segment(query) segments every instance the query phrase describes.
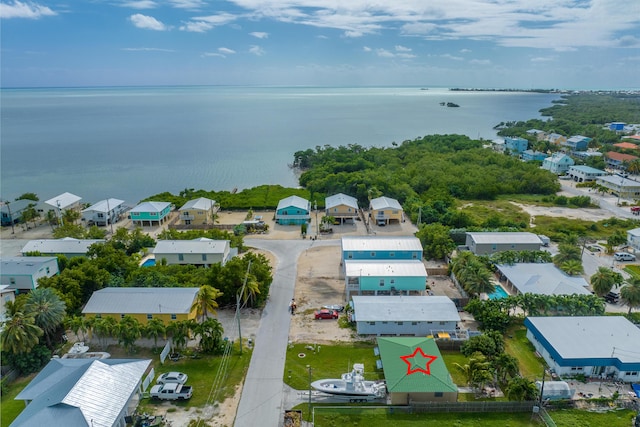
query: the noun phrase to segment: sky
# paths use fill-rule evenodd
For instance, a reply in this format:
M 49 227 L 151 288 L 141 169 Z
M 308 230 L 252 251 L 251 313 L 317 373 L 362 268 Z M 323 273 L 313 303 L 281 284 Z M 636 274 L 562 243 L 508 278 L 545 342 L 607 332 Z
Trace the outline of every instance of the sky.
M 0 0 L 0 86 L 5 87 L 50 87 L 172 85 L 401 86 L 537 89 L 640 89 L 640 0 L 60 0 L 46 1 Z

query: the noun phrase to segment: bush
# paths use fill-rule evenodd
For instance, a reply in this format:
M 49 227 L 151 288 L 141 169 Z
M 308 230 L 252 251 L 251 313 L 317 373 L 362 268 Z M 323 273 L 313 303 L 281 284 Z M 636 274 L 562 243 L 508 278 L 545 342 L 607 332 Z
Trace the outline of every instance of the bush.
M 3 360 L 6 360 L 10 366 L 16 369 L 22 375 L 27 375 L 39 371 L 42 367 L 48 363 L 52 355 L 50 350 L 45 345 L 38 345 L 29 352 L 16 354 L 3 353 Z

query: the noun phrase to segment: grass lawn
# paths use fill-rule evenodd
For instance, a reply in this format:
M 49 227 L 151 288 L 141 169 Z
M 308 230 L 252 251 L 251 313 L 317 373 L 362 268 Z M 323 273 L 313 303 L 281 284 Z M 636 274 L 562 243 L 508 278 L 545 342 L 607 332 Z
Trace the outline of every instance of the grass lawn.
M 440 350 L 444 360 L 447 368 L 451 376 L 453 381 L 456 385 L 464 387 L 466 384 L 464 376 L 455 366 L 456 363 L 462 366 L 466 365 L 469 359 L 456 350 Z
M 0 418 L 2 426 L 8 426 L 20 413 L 25 407 L 24 401 L 13 400 L 29 383 L 35 376 L 35 374 L 31 375 L 26 377 L 20 377 L 8 385 L 6 391 L 2 393 L 0 404 Z
M 505 335 L 505 352 L 517 358 L 521 375 L 527 378 L 536 378 L 541 379 L 544 365 L 544 361 L 541 357 L 537 357 L 533 346 L 526 337 L 526 328 L 521 324 L 510 326 Z
M 634 416 L 634 412 L 629 410 L 620 410 L 603 413 L 598 413 L 571 409 L 567 410 L 549 411 L 549 414 L 558 427 L 572 427 L 576 426 L 585 427 L 629 427 Z

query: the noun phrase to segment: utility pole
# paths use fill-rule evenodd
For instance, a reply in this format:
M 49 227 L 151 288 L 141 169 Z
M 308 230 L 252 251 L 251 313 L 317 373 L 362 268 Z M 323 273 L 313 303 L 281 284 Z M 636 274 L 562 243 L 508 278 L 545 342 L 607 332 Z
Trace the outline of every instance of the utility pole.
M 311 421 L 311 393 L 312 393 L 311 389 L 312 369 L 310 365 L 306 365 L 306 366 L 308 370 L 309 379 L 308 402 L 308 421 Z
M 315 203 L 315 208 L 316 224 L 316 238 L 318 237 L 319 233 L 318 213 L 318 211 L 317 200 L 313 202 Z
M 542 404 L 544 388 L 546 372 L 546 366 L 543 366 L 543 374 L 541 386 L 540 390 L 539 403 L 539 407 L 542 408 Z
M 60 205 L 60 201 L 58 200 L 56 200 L 56 202 L 58 210 L 58 214 L 60 221 L 60 226 L 64 226 L 64 225 L 61 208 Z
M 113 221 L 110 208 L 109 205 L 109 198 L 106 199 L 107 207 L 107 221 L 108 221 L 110 225 L 111 233 L 113 236 Z
M 10 221 L 12 230 L 12 234 L 15 234 L 14 229 L 14 220 L 12 216 L 10 205 L 10 201 L 6 200 L 5 203 L 7 207 Z
M 242 336 L 241 332 L 240 311 L 240 297 L 244 292 L 248 278 L 249 273 L 251 265 L 251 261 L 249 261 L 242 288 L 237 295 L 236 316 L 236 320 L 238 324 L 240 351 L 241 355 L 243 351 Z

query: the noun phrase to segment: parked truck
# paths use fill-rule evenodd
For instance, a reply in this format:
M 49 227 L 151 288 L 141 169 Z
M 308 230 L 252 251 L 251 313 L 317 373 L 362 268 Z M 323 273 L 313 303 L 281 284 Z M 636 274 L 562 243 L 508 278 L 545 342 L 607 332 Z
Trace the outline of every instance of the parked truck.
M 183 385 L 178 383 L 168 383 L 164 384 L 158 384 L 152 387 L 150 392 L 150 396 L 152 399 L 169 400 L 185 400 L 191 398 L 192 394 L 192 387 L 187 385 Z

